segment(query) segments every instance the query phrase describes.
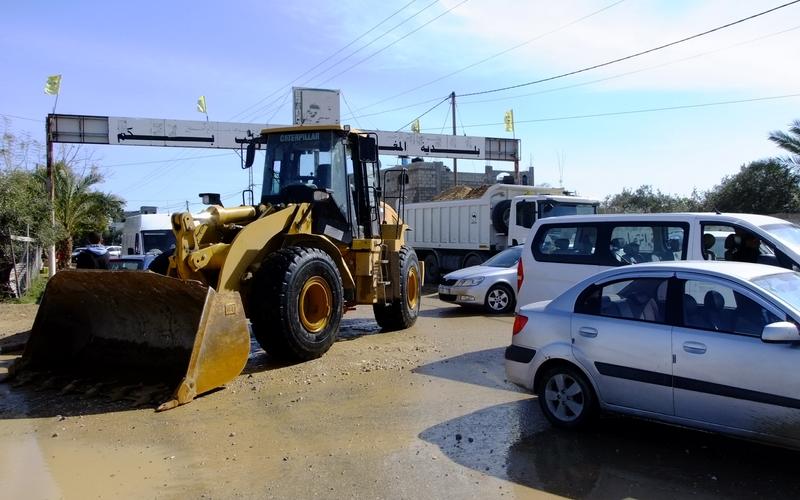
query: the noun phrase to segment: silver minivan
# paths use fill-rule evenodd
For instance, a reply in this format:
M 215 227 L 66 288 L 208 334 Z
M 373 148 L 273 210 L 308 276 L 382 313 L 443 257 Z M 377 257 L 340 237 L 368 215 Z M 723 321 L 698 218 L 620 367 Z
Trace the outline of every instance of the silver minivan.
M 689 213 L 663 213 L 659 214 L 637 214 L 566 216 L 537 221 L 531 229 L 518 267 L 518 307 L 530 303 L 554 298 L 574 284 L 595 273 L 618 266 L 648 262 L 684 260 L 726 260 L 766 264 L 796 270 L 800 269 L 800 227 L 784 220 L 768 216 L 749 214 Z

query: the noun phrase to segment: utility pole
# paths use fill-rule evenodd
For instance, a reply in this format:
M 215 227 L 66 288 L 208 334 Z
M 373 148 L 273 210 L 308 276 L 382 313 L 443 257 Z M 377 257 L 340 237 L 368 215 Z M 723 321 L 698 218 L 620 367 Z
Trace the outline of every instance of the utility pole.
M 450 95 L 451 99 L 452 119 L 452 124 L 453 136 L 457 135 L 456 124 L 456 95 L 454 91 Z M 454 186 L 458 185 L 457 163 L 457 159 L 453 157 Z
M 46 170 L 48 181 L 48 196 L 50 207 L 51 226 L 55 229 L 55 200 L 54 175 L 52 161 L 53 148 L 51 138 L 51 126 L 55 116 L 49 115 L 46 122 Z M 53 277 L 56 272 L 56 266 L 55 243 L 50 245 L 48 256 L 48 265 L 49 277 Z

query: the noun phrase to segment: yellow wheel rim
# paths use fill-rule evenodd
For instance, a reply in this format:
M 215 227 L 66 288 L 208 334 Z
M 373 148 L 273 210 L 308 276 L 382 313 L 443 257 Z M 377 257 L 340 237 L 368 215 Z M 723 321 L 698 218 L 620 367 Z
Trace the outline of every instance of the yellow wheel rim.
M 328 324 L 332 311 L 332 292 L 327 282 L 322 277 L 314 276 L 305 282 L 300 293 L 298 306 L 300 320 L 304 328 L 308 331 L 315 334 L 321 332 Z
M 416 309 L 419 298 L 419 279 L 418 268 L 414 265 L 409 271 L 407 279 L 407 283 L 406 298 L 409 309 Z

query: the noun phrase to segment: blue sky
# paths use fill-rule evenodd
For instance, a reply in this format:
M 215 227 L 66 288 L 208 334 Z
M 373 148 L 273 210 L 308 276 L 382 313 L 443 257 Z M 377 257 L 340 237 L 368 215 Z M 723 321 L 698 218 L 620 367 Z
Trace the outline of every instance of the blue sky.
M 7 117 L 12 131 L 44 139 L 44 119 L 54 101 L 42 91 L 47 75 L 63 74 L 57 112 L 62 113 L 197 120 L 195 100 L 205 94 L 211 120 L 262 123 L 290 123 L 290 85 L 341 89 L 348 103 L 342 103 L 343 122 L 360 128 L 398 130 L 452 91 L 458 95 L 536 80 L 610 60 L 691 35 L 778 5 L 782 1 L 582 0 L 558 2 L 527 0 L 308 1 L 304 2 L 242 1 L 222 5 L 210 2 L 62 2 L 33 1 L 5 3 L 0 21 L 0 47 L 4 69 L 0 84 L 0 114 Z M 799 3 L 748 22 L 652 54 L 577 75 L 505 92 L 458 98 L 458 134 L 510 137 L 501 126 L 505 109 L 514 109 L 526 167 L 532 154 L 537 183 L 560 184 L 585 196 L 601 197 L 647 183 L 665 192 L 682 194 L 708 189 L 749 161 L 781 153 L 766 139 L 769 131 L 784 128 L 800 116 L 800 97 L 696 108 L 548 121 L 539 120 L 800 94 L 800 68 L 797 49 L 800 30 Z M 85 148 L 107 176 L 102 189 L 124 197 L 130 208 L 153 204 L 165 211 L 181 209 L 187 201 L 199 210 L 197 192 L 220 191 L 228 204 L 235 204 L 248 181 L 235 153 L 216 150 L 103 146 Z M 424 132 L 451 132 L 448 105 L 443 104 L 420 119 Z M 341 52 L 337 52 L 396 11 L 400 12 Z M 483 171 L 483 164 L 460 161 L 459 170 Z

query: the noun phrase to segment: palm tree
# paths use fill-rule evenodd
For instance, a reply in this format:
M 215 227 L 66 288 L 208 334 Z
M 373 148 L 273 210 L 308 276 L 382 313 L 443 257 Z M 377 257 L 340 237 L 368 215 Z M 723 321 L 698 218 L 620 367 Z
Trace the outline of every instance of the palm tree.
M 788 132 L 778 131 L 770 132 L 769 139 L 775 143 L 781 148 L 791 153 L 789 160 L 795 164 L 800 164 L 800 120 L 795 120 L 790 126 Z
M 55 199 L 54 207 L 56 222 L 60 233 L 57 245 L 59 258 L 58 268 L 63 268 L 68 265 L 73 246 L 73 238 L 90 231 L 101 231 L 107 227 L 110 220 L 115 216 L 121 215 L 124 201 L 116 195 L 93 190 L 93 186 L 102 182 L 103 176 L 94 166 L 87 172 L 77 173 L 68 162 L 60 161 L 53 164 Z M 46 173 L 43 169 L 39 169 L 39 176 L 45 179 Z

